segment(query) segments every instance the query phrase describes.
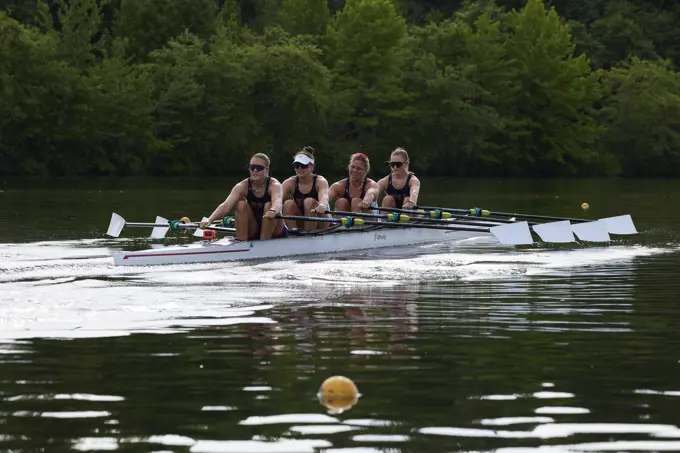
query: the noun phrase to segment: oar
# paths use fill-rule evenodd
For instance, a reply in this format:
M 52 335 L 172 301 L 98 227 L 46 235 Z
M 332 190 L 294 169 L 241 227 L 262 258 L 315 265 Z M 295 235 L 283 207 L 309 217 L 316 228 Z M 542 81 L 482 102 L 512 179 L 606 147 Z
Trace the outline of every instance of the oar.
M 416 221 L 414 222 L 421 222 L 441 224 L 457 226 L 456 225 L 489 227 L 494 225 L 490 225 L 491 221 L 483 222 L 477 222 L 471 221 L 459 222 L 456 220 L 446 220 L 434 218 L 420 217 L 414 218 L 404 214 L 400 214 L 396 212 L 392 212 L 388 214 L 375 214 L 354 212 L 338 211 L 325 211 L 333 215 L 340 215 L 353 216 L 365 218 L 374 218 L 383 219 L 388 222 L 399 223 Z M 460 216 L 461 218 L 470 219 L 470 217 Z M 502 223 L 515 223 L 509 221 L 501 222 Z M 494 221 L 493 223 L 500 224 Z M 424 211 L 422 214 L 426 214 Z
M 152 223 L 148 222 L 126 222 L 124 218 L 116 213 L 112 213 L 110 224 L 106 234 L 112 237 L 118 237 L 124 227 L 136 227 L 153 228 L 151 238 L 158 239 L 164 237 L 168 230 L 178 231 L 181 229 L 197 229 L 199 225 L 195 223 L 183 223 L 177 220 L 173 221 L 169 221 L 163 217 L 157 216 L 156 221 Z M 230 228 L 218 227 L 214 226 L 210 226 L 205 228 L 206 229 L 228 233 L 234 233 L 236 229 Z
M 539 236 L 544 242 L 564 243 L 575 242 L 574 232 L 582 241 L 599 242 L 606 242 L 610 240 L 605 224 L 591 221 L 577 225 L 571 225 L 568 220 L 560 221 L 542 224 L 532 223 L 527 223 Z M 393 208 L 377 208 L 378 210 L 420 214 L 424 212 L 432 217 L 437 218 L 451 216 L 464 219 L 471 219 L 475 216 L 450 214 L 442 210 L 433 208 L 429 211 L 413 210 L 408 210 Z M 489 219 L 489 221 L 498 222 L 503 222 L 498 219 Z M 515 223 L 514 219 L 505 221 L 511 223 Z M 420 206 L 419 209 L 427 209 Z
M 524 222 L 536 232 L 542 240 L 546 242 L 563 243 L 575 242 L 574 234 L 571 229 L 570 223 L 568 222 L 556 222 L 544 224 L 539 224 Z M 389 211 L 396 216 L 396 213 L 406 213 L 418 215 L 428 215 L 435 218 L 419 218 L 413 220 L 428 222 L 439 222 L 443 223 L 452 222 L 451 220 L 441 220 L 441 218 L 454 217 L 460 219 L 464 219 L 467 221 L 457 223 L 457 225 L 465 225 L 490 226 L 486 223 L 468 221 L 472 217 L 447 213 L 437 210 L 428 211 L 418 210 L 410 210 L 395 208 L 373 208 L 382 211 Z M 600 224 L 593 227 L 584 227 L 579 230 L 580 238 L 584 240 L 603 242 L 610 240 L 608 234 L 602 230 Z M 514 224 L 516 220 L 489 219 L 489 222 Z
M 417 208 L 429 211 L 438 211 L 450 213 L 462 214 L 470 216 L 481 217 L 496 216 L 543 220 L 559 221 L 566 220 L 574 222 L 591 222 L 592 219 L 573 218 L 526 214 L 501 212 L 485 210 L 480 208 L 462 209 L 426 206 L 417 205 Z
M 397 208 L 376 207 L 372 207 L 372 209 L 382 211 L 393 212 L 425 216 L 435 219 L 447 219 L 451 218 L 462 219 L 470 219 L 470 215 L 464 215 L 452 213 L 440 210 L 428 210 L 422 209 L 412 210 Z M 515 219 L 491 218 L 488 220 L 497 223 L 511 223 L 515 222 Z M 529 225 L 533 225 L 533 223 L 529 223 Z
M 542 220 L 555 221 L 567 221 L 579 224 L 589 224 L 601 222 L 608 233 L 622 235 L 637 234 L 638 232 L 635 227 L 631 216 L 628 214 L 594 220 L 590 219 L 562 217 L 518 213 L 514 213 L 491 211 L 478 208 L 466 209 L 457 209 L 426 206 L 418 206 L 419 209 L 432 210 L 438 210 L 443 212 L 465 214 L 472 216 L 481 217 L 495 216 Z M 589 229 L 588 227 L 580 228 L 574 228 L 577 226 L 572 224 L 572 229 L 577 235 L 584 234 L 588 236 L 592 235 L 602 237 L 601 232 L 601 226 Z
M 450 225 L 438 225 L 415 223 L 397 223 L 373 221 L 351 217 L 335 218 L 277 215 L 277 218 L 289 220 L 297 220 L 319 222 L 340 223 L 349 228 L 353 226 L 372 225 L 395 228 L 418 228 L 457 231 L 464 231 L 486 233 L 490 233 L 494 236 L 502 243 L 506 245 L 528 245 L 534 243 L 527 222 L 517 222 L 512 224 L 493 226 L 485 228 L 474 227 L 468 228 L 461 225 L 452 226 Z

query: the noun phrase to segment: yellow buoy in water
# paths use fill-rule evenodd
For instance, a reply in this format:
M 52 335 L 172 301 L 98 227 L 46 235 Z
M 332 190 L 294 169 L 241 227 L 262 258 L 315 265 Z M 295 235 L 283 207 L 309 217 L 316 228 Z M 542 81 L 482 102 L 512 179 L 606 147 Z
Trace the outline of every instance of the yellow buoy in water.
M 582 203 L 581 207 L 584 211 L 585 210 L 589 209 L 589 204 L 587 202 L 583 202 L 585 203 Z
M 327 393 L 347 395 L 351 394 L 355 395 L 359 392 L 354 382 L 350 379 L 346 377 L 342 376 L 332 376 L 325 380 L 322 384 L 320 390 L 323 393 Z
M 319 390 L 318 396 L 321 404 L 327 407 L 333 414 L 338 414 L 350 409 L 357 403 L 359 394 L 357 387 L 351 379 L 343 376 L 332 376 L 325 380 L 322 384 Z

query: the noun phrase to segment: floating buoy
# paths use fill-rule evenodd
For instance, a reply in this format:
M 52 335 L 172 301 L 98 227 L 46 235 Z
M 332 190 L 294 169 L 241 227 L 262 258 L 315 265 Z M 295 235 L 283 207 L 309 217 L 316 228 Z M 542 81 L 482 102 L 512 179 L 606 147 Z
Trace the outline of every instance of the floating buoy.
M 320 391 L 324 393 L 330 393 L 348 395 L 355 395 L 359 392 L 354 382 L 350 379 L 346 377 L 342 376 L 332 376 L 327 379 L 323 382 L 321 386 Z
M 586 202 L 585 202 L 581 204 L 581 208 L 584 210 L 590 209 L 589 208 L 589 204 Z
M 343 376 L 332 376 L 325 380 L 320 387 L 318 396 L 320 403 L 328 408 L 333 414 L 338 414 L 350 409 L 357 403 L 359 394 L 357 387 L 351 379 Z

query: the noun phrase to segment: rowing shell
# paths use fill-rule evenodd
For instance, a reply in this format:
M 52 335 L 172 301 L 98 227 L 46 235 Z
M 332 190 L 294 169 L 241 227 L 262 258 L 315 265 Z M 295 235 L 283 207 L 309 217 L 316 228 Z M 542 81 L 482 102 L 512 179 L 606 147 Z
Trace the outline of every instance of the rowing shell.
M 122 266 L 157 265 L 238 261 L 242 260 L 269 259 L 305 255 L 312 255 L 388 247 L 416 245 L 446 241 L 457 241 L 474 237 L 492 236 L 486 232 L 458 230 L 433 230 L 417 228 L 390 228 L 377 226 L 358 230 L 348 229 L 326 234 L 288 237 L 268 240 L 243 241 L 230 237 L 214 241 L 203 241 L 185 245 L 170 246 L 156 249 L 114 252 L 114 264 Z

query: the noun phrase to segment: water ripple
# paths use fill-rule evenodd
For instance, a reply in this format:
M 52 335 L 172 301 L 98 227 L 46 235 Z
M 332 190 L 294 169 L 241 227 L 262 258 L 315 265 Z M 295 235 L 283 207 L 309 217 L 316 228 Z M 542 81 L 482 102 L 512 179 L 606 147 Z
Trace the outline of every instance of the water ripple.
M 113 243 L 96 241 L 49 241 L 31 244 L 0 244 L 0 282 L 4 292 L 0 307 L 0 451 L 27 451 L 45 445 L 81 451 L 139 451 L 373 453 L 389 451 L 438 451 L 551 452 L 680 450 L 677 410 L 678 380 L 680 376 L 677 297 L 677 244 L 617 242 L 610 245 L 512 248 L 477 242 L 366 252 L 357 255 L 269 262 L 117 268 L 108 257 Z M 351 401 L 319 400 L 317 393 L 322 380 L 336 374 L 350 376 L 359 387 L 361 397 Z

